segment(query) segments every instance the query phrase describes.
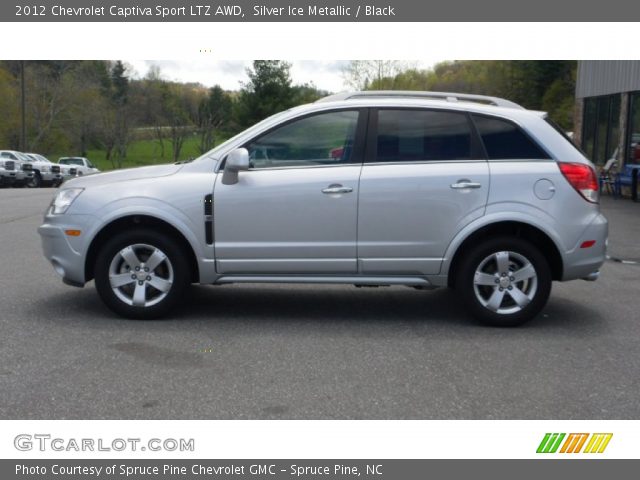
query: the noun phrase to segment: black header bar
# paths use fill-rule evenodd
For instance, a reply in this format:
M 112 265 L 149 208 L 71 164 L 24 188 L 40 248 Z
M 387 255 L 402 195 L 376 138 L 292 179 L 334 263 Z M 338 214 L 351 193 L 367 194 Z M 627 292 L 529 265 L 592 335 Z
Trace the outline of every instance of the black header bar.
M 475 22 L 631 22 L 640 20 L 640 3 L 627 0 L 610 0 L 606 2 L 590 0 L 448 0 L 444 1 L 422 0 L 229 0 L 214 3 L 203 0 L 36 0 L 29 1 L 17 0 L 13 2 L 0 2 L 0 21 L 7 22 L 231 22 Z

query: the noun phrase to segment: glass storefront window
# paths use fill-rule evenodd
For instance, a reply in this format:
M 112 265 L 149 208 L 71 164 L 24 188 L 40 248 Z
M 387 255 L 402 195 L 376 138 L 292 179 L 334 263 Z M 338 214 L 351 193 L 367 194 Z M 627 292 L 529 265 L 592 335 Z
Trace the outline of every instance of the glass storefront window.
M 629 113 L 627 151 L 626 163 L 640 163 L 640 92 L 635 92 L 630 94 Z
M 597 106 L 598 108 L 597 123 L 595 141 L 595 150 L 593 159 L 595 163 L 604 163 L 606 159 L 607 141 L 608 129 L 610 122 L 609 116 L 610 104 L 610 97 L 599 97 Z
M 585 98 L 583 125 L 583 148 L 591 160 L 597 164 L 603 164 L 614 154 L 619 142 L 620 127 L 619 116 L 620 118 L 621 95 L 609 95 L 599 97 Z
M 595 138 L 595 130 L 597 115 L 597 102 L 596 98 L 585 98 L 584 103 L 583 137 L 583 149 L 589 158 L 593 158 Z
M 621 95 L 614 95 L 611 97 L 610 112 L 609 116 L 610 118 L 608 138 L 605 161 L 613 156 L 620 144 L 620 121 L 621 99 Z M 622 158 L 621 154 L 618 158 Z

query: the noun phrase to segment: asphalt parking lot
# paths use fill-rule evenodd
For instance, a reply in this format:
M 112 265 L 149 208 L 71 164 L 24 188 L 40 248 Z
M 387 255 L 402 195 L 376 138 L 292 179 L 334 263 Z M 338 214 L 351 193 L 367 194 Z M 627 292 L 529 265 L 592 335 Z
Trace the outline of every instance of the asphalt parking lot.
M 497 329 L 478 326 L 468 319 L 451 291 L 424 292 L 401 287 L 362 289 L 346 286 L 197 286 L 175 319 L 143 322 L 119 319 L 102 305 L 91 283 L 83 289 L 64 286 L 42 255 L 36 229 L 55 190 L 2 189 L 0 193 L 0 419 L 263 419 L 640 419 L 640 265 L 608 261 L 597 283 L 579 281 L 554 285 L 551 300 L 541 316 L 521 329 Z M 611 223 L 610 252 L 614 258 L 640 261 L 640 204 L 605 198 L 602 206 Z

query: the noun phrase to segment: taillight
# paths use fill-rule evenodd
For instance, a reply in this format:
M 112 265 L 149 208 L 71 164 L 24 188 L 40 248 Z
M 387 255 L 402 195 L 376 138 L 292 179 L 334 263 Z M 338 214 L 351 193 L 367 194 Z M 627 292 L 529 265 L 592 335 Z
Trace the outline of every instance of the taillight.
M 564 176 L 574 189 L 578 192 L 588 201 L 594 203 L 598 203 L 599 198 L 598 191 L 598 180 L 595 172 L 589 165 L 576 163 L 567 163 L 559 162 L 558 164 L 561 171 Z

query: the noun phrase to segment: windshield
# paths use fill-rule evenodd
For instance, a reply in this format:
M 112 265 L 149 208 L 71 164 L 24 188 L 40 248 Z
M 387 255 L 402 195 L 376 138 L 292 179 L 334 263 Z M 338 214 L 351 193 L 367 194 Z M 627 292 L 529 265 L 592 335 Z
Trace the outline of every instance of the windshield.
M 42 162 L 51 163 L 47 158 L 42 155 L 33 153 L 29 153 L 25 154 L 32 158 L 36 161 L 38 162 Z
M 15 152 L 16 157 L 21 161 L 25 162 L 29 162 L 33 161 L 29 156 L 21 152 Z
M 81 158 L 61 158 L 59 161 L 60 164 L 69 165 L 77 165 L 82 166 L 83 162 Z

